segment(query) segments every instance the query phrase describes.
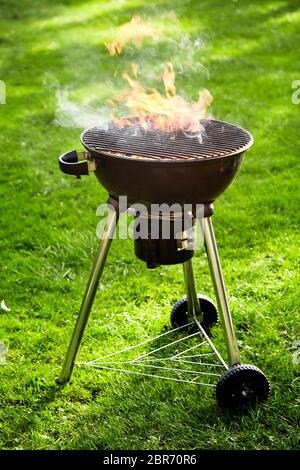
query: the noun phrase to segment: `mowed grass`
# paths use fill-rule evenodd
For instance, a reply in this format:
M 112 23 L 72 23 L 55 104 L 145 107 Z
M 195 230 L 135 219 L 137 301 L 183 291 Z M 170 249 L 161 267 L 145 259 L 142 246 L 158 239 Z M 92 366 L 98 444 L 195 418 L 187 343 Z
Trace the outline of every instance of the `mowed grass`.
M 215 204 L 214 224 L 236 331 L 244 363 L 252 363 L 262 368 L 270 380 L 272 391 L 269 401 L 243 415 L 226 413 L 218 407 L 211 389 L 113 373 L 107 374 L 83 368 L 75 368 L 72 382 L 64 387 L 56 386 L 55 379 L 60 371 L 98 242 L 96 235 L 96 207 L 108 197 L 92 175 L 77 181 L 60 173 L 57 163 L 58 155 L 72 148 L 79 148 L 80 129 L 64 128 L 55 124 L 56 91 L 67 87 L 77 105 L 83 101 L 99 106 L 118 85 L 118 78 L 113 78 L 114 69 L 128 66 L 128 60 L 143 58 L 144 69 L 148 71 L 147 56 L 157 63 L 169 57 L 170 45 L 166 39 L 155 48 L 147 41 L 140 51 L 132 50 L 114 62 L 102 45 L 113 38 L 114 26 L 129 20 L 135 12 L 148 16 L 161 27 L 162 12 L 170 8 L 170 2 L 112 1 L 0 0 L 0 79 L 7 83 L 7 105 L 0 105 L 1 190 L 1 272 L 0 295 L 11 311 L 0 310 L 0 340 L 7 346 L 6 363 L 0 364 L 0 448 L 5 449 L 294 449 L 298 447 L 299 379 L 295 345 L 299 337 L 299 134 L 300 107 L 291 103 L 292 82 L 299 79 L 300 8 L 298 0 L 246 1 L 203 0 L 171 2 L 184 31 L 193 39 L 201 36 L 206 46 L 192 58 L 195 66 L 179 73 L 177 89 L 195 99 L 199 88 L 206 86 L 214 96 L 213 114 L 217 118 L 244 126 L 254 134 L 255 146 L 247 154 L 237 180 Z M 135 257 L 131 240 L 118 240 L 113 243 L 78 359 L 90 359 L 159 334 L 168 323 L 171 305 L 185 293 L 181 266 L 163 267 L 150 271 Z M 199 292 L 214 297 L 204 253 L 196 252 L 194 266 Z M 165 29 L 178 40 L 177 28 L 165 19 Z M 179 67 L 183 52 L 174 47 L 172 60 Z M 224 350 L 221 329 L 217 326 L 214 335 L 219 347 Z M 209 76 L 195 65 L 200 61 L 209 71 Z

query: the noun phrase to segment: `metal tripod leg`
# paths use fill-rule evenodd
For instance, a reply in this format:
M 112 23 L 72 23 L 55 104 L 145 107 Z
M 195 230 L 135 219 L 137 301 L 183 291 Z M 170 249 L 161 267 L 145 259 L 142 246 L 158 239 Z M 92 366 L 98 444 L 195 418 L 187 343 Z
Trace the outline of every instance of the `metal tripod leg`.
M 230 313 L 222 272 L 215 238 L 211 218 L 210 217 L 202 219 L 205 244 L 209 265 L 214 287 L 219 309 L 219 312 L 221 316 L 230 366 L 240 363 L 240 355 L 234 332 L 233 325 Z
M 188 315 L 192 318 L 196 315 L 200 322 L 202 321 L 202 315 L 196 289 L 194 276 L 193 272 L 192 259 L 190 259 L 183 263 L 183 269 L 185 281 L 187 295 L 188 311 Z
M 93 268 L 92 268 L 77 320 L 66 356 L 62 371 L 57 381 L 60 384 L 64 384 L 70 380 L 75 360 L 89 316 L 97 289 L 103 270 L 109 249 L 116 227 L 119 215 L 118 212 L 108 207 L 109 212 L 106 225 L 104 231 L 103 237 L 100 243 Z

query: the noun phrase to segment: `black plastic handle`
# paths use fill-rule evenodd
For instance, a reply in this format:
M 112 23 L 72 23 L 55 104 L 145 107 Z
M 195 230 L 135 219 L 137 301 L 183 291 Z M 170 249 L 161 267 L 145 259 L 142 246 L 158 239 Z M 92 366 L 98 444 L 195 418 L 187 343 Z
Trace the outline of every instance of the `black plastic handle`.
M 76 150 L 71 151 L 67 152 L 59 157 L 59 165 L 62 172 L 71 175 L 75 176 L 79 178 L 83 175 L 88 175 L 89 173 L 88 160 L 83 160 L 79 161 L 78 154 Z

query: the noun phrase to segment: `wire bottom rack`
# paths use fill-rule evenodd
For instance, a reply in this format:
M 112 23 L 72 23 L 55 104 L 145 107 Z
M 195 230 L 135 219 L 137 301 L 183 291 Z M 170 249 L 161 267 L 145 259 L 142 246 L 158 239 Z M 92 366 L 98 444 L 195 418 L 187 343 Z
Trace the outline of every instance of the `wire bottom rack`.
M 87 362 L 75 362 L 80 366 L 87 366 L 102 370 L 108 370 L 158 379 L 181 382 L 211 387 L 215 387 L 216 383 L 228 367 L 221 355 L 200 323 L 191 322 L 134 345 Z

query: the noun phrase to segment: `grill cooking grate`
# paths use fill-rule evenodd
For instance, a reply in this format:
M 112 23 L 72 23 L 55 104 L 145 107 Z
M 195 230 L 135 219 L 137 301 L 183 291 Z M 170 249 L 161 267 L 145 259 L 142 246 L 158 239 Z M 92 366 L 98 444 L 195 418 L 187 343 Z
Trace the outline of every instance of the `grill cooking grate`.
M 87 130 L 83 133 L 81 139 L 84 146 L 92 153 L 105 153 L 123 157 L 141 158 L 165 160 L 185 160 L 214 157 L 222 157 L 242 152 L 246 150 L 252 143 L 252 137 L 247 131 L 234 125 L 214 120 L 205 120 L 202 122 L 204 129 L 202 135 L 189 134 L 182 132 L 166 132 L 155 129 L 145 130 L 140 126 L 137 125 L 120 128 L 110 124 L 106 130 L 95 127 Z

